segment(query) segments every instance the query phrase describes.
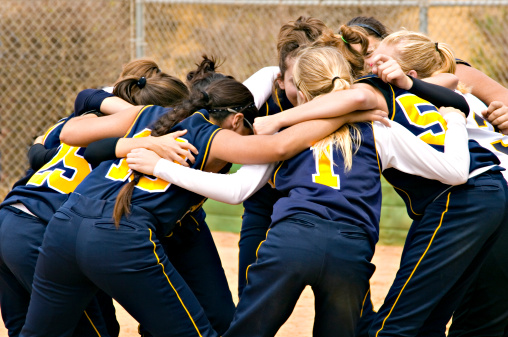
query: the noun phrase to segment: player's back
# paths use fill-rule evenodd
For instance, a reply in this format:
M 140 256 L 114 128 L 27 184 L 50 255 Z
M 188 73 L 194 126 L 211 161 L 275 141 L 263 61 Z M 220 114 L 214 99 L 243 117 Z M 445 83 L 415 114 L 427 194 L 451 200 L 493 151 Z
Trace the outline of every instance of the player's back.
M 312 214 L 327 220 L 344 222 L 362 227 L 368 234 L 372 244 L 376 243 L 378 239 L 378 227 L 381 205 L 381 196 L 380 167 L 371 123 L 359 123 L 355 125 L 359 128 L 361 135 L 361 143 L 354 151 L 351 170 L 344 172 L 344 159 L 341 152 L 335 147 L 328 155 L 322 154 L 318 159 L 314 155 L 312 149 L 305 150 L 289 160 L 282 162 L 275 171 L 272 180 L 276 188 L 286 195 L 275 204 L 272 219 L 272 226 L 284 218 L 295 214 L 302 213 Z
M 164 235 L 169 234 L 174 224 L 182 218 L 187 212 L 196 210 L 201 206 L 205 198 L 162 180 L 153 176 L 143 175 L 133 190 L 131 204 L 139 206 L 152 214 L 157 220 Z M 132 172 L 129 168 L 125 159 L 123 158 L 103 162 L 76 188 L 75 192 L 93 199 L 115 201 L 119 192 L 126 183 L 132 179 Z M 184 120 L 171 129 L 171 132 L 185 129 L 189 131 L 178 140 L 182 141 L 188 141 L 198 149 L 199 154 L 191 167 L 198 169 L 204 169 L 208 156 L 209 147 L 215 134 L 221 129 L 209 121 L 209 116 L 207 110 L 200 110 Z M 141 110 L 126 137 L 144 137 L 150 135 L 154 123 L 163 115 L 168 113 L 169 109 L 156 106 L 147 106 Z

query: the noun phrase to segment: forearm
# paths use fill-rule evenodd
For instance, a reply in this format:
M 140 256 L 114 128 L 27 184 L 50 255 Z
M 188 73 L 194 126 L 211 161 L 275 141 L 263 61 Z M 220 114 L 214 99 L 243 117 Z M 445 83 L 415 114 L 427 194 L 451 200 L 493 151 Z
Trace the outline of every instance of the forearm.
M 93 142 L 104 138 L 113 137 L 123 137 L 134 121 L 140 109 L 141 108 L 136 106 L 121 112 L 122 113 L 102 117 L 98 117 L 94 115 L 87 115 L 70 119 L 64 126 L 60 134 L 60 140 L 64 143 L 74 146 L 84 147 Z
M 110 97 L 103 100 L 100 106 L 100 111 L 103 113 L 107 115 L 114 114 L 133 107 L 134 105 L 118 97 L 114 96 Z
M 357 110 L 365 110 L 377 108 L 377 100 L 374 94 L 368 90 L 357 88 L 359 89 L 352 89 L 337 91 L 324 95 L 304 104 L 298 106 L 284 111 L 276 115 L 280 128 L 315 119 L 330 118 L 341 116 Z
M 35 171 L 39 170 L 43 166 L 50 161 L 57 152 L 58 148 L 47 149 L 41 144 L 35 144 L 30 147 L 28 154 L 29 162 L 31 168 Z
M 134 149 L 139 148 L 152 149 L 151 145 L 155 137 L 149 136 L 148 137 L 130 138 L 120 138 L 116 145 L 115 153 L 117 158 L 121 158 L 126 157 L 127 154 Z
M 274 168 L 275 164 L 258 165 L 249 165 L 243 166 L 235 173 L 226 175 L 202 171 L 184 167 L 161 158 L 157 163 L 154 169 L 154 175 L 171 183 L 193 192 L 218 201 L 233 204 L 239 204 L 248 198 L 266 184 Z
M 459 81 L 458 77 L 456 75 L 449 73 L 441 73 L 421 80 L 426 82 L 445 87 L 451 90 L 455 90 L 457 88 Z
M 500 101 L 507 105 L 508 105 L 508 89 L 503 86 L 479 70 L 462 64 L 457 64 L 456 74 L 459 78 L 459 80 L 467 86 L 472 88 L 472 94 L 480 99 L 487 105 L 491 104 L 494 101 Z
M 310 147 L 318 141 L 335 131 L 348 121 L 344 115 L 339 117 L 307 121 L 288 128 L 274 135 L 264 135 L 240 136 L 229 130 L 221 130 L 215 137 L 212 143 L 211 152 L 212 157 L 228 162 L 243 164 L 259 164 L 275 162 L 288 159 L 302 151 Z

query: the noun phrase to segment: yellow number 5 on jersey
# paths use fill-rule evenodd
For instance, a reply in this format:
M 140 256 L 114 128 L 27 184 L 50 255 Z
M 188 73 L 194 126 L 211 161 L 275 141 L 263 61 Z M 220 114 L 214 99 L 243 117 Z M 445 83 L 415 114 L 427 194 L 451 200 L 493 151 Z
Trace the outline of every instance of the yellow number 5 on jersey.
M 427 101 L 419 97 L 412 94 L 406 94 L 398 97 L 397 102 L 412 125 L 425 130 L 422 130 L 417 136 L 428 144 L 444 146 L 445 133 L 447 129 L 445 120 L 433 105 Z

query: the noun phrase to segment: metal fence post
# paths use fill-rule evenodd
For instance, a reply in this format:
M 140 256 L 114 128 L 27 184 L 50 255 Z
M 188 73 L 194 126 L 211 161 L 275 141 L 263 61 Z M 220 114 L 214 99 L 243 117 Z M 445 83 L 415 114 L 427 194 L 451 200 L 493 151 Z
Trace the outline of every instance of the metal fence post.
M 420 0 L 419 9 L 419 31 L 425 34 L 428 34 L 428 9 L 429 5 L 428 4 L 428 0 Z
M 136 58 L 140 58 L 145 56 L 144 45 L 145 45 L 144 32 L 144 0 L 136 0 L 135 17 L 135 50 L 136 50 L 135 54 Z

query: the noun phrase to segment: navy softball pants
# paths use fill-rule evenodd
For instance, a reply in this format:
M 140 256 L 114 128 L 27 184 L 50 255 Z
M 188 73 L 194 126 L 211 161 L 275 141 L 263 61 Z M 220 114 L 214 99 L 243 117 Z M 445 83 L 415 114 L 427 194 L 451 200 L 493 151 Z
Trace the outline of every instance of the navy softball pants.
M 315 296 L 315 319 L 313 333 L 315 337 L 344 336 L 354 336 L 355 327 L 359 317 L 363 300 L 369 287 L 369 280 L 375 268 L 370 262 L 373 254 L 373 249 L 364 230 L 357 226 L 348 224 L 324 220 L 314 216 L 299 214 L 276 223 L 268 232 L 265 240 L 259 247 L 257 261 L 248 268 L 247 275 L 247 285 L 239 302 L 233 322 L 224 337 L 240 336 L 245 337 L 273 337 L 290 315 L 301 293 L 307 285 L 311 286 Z
M 33 286 L 33 292 L 25 324 L 21 333 L 21 337 L 50 336 L 70 336 L 84 308 L 96 292 L 101 289 L 115 300 L 154 336 L 217 336 L 206 317 L 203 310 L 189 288 L 169 261 L 155 234 L 155 220 L 150 213 L 137 206 L 132 206 L 128 219 L 123 218 L 117 230 L 112 220 L 113 202 L 91 199 L 72 192 L 65 204 L 57 211 L 48 225 L 37 263 Z
M 36 264 L 47 223 L 12 206 L 5 206 L 0 211 L 0 305 L 2 313 L 2 318 L 10 336 L 18 336 L 24 323 L 28 309 Z M 82 314 L 72 336 L 79 337 L 91 336 L 118 336 L 113 333 L 109 333 L 103 315 L 103 309 L 110 307 L 114 309 L 112 301 L 102 301 L 100 306 L 96 298 L 93 298 Z M 107 318 L 112 321 L 111 327 L 117 324 L 114 314 Z
M 454 313 L 448 336 L 451 337 L 508 337 L 508 230 L 505 230 L 500 236 L 493 247 L 481 269 L 477 278 L 466 294 L 460 305 Z
M 216 246 L 209 228 L 204 220 L 204 211 L 196 216 L 187 215 L 173 231 L 169 237 L 160 240 L 170 261 L 182 277 L 194 294 L 203 308 L 207 317 L 215 331 L 219 334 L 223 334 L 231 323 L 235 310 L 235 306 Z M 142 337 L 152 336 L 141 325 L 139 330 Z
M 243 203 L 244 207 L 244 212 L 242 218 L 242 223 L 239 242 L 239 261 L 238 284 L 238 298 L 241 298 L 244 289 L 246 285 L 246 272 L 249 265 L 253 264 L 256 260 L 256 252 L 259 245 L 266 237 L 266 233 L 271 223 L 271 217 L 273 210 L 273 206 L 280 196 L 280 192 L 274 189 L 268 184 L 267 184 L 258 191 Z
M 427 207 L 421 220 L 413 223 L 410 229 L 403 251 L 400 268 L 383 304 L 377 313 L 369 331 L 370 337 L 393 336 L 444 336 L 446 325 L 463 296 L 478 274 L 483 263 L 495 241 L 508 225 L 508 189 L 501 173 L 489 171 L 471 179 L 464 185 L 456 186 L 444 193 Z

